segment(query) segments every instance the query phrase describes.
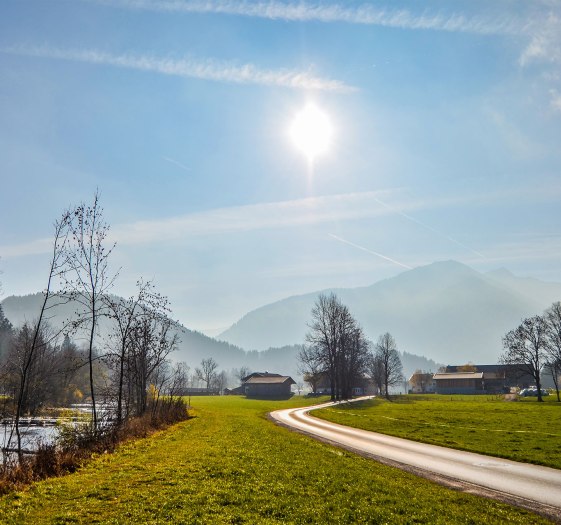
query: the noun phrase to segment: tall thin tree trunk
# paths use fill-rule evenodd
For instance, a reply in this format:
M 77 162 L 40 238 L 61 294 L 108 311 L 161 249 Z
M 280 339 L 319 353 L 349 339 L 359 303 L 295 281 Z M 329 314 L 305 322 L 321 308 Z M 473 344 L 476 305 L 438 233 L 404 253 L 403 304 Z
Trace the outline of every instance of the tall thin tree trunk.
M 93 370 L 93 344 L 95 332 L 95 322 L 96 320 L 95 305 L 92 309 L 92 324 L 90 332 L 89 351 L 88 357 L 89 363 L 89 373 L 90 391 L 92 403 L 92 410 L 93 426 L 94 432 L 97 431 L 97 413 L 95 397 L 94 379 Z

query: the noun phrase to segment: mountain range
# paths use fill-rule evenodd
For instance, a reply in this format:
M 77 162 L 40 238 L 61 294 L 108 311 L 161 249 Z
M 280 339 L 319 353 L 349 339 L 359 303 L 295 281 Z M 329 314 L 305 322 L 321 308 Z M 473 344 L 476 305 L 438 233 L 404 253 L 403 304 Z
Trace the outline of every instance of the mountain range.
M 536 279 L 517 277 L 505 269 L 482 273 L 456 261 L 443 261 L 413 269 L 366 287 L 324 290 L 324 293 L 334 292 L 363 327 L 367 336 L 374 341 L 384 332 L 390 332 L 394 337 L 400 350 L 427 357 L 441 363 L 495 363 L 502 351 L 502 338 L 507 331 L 516 327 L 523 318 L 540 313 L 555 301 L 561 300 L 561 283 L 548 283 Z M 260 349 L 303 342 L 311 317 L 311 310 L 320 292 L 291 297 L 267 305 L 248 313 L 227 330 L 220 334 L 218 338 L 249 349 Z
M 247 352 L 236 346 L 226 342 L 213 339 L 199 332 L 187 328 L 176 322 L 174 328 L 180 339 L 178 348 L 172 355 L 174 361 L 185 361 L 192 369 L 198 366 L 203 358 L 213 357 L 219 364 L 221 369 L 227 370 L 244 366 L 257 370 L 262 359 L 265 367 L 269 353 Z M 25 322 L 32 322 L 37 318 L 43 298 L 41 292 L 24 296 L 10 296 L 4 299 L 1 304 L 5 315 L 15 327 L 19 327 Z M 81 307 L 75 302 L 67 302 L 59 305 L 48 311 L 47 315 L 49 324 L 58 329 L 65 325 L 66 320 L 75 318 Z M 107 340 L 110 329 L 109 321 L 102 317 L 99 325 L 97 341 L 97 346 L 103 346 Z M 85 336 L 79 333 L 71 336 L 79 345 L 86 340 Z M 273 358 L 271 364 L 277 364 Z M 290 372 L 297 367 L 290 367 Z
M 196 331 L 187 328 L 175 322 L 175 330 L 179 337 L 178 349 L 169 356 L 176 362 L 184 361 L 193 369 L 199 365 L 202 359 L 212 357 L 219 365 L 219 370 L 230 371 L 234 368 L 247 367 L 253 371 L 271 371 L 289 375 L 299 381 L 298 360 L 299 344 L 271 347 L 261 351 L 254 350 L 248 351 L 227 342 L 214 339 Z M 20 327 L 25 321 L 32 322 L 38 316 L 43 296 L 38 293 L 25 296 L 10 296 L 2 301 L 2 308 L 5 315 L 15 327 Z M 48 323 L 59 330 L 64 325 L 66 320 L 75 318 L 78 304 L 73 302 L 59 305 L 48 312 Z M 409 376 L 416 368 L 435 371 L 440 365 L 421 356 L 404 353 L 402 359 L 405 374 Z M 101 318 L 98 334 L 97 345 L 101 347 L 106 343 L 110 327 L 106 319 Z M 78 345 L 85 343 L 86 337 L 79 333 L 71 336 Z M 231 386 L 237 386 L 232 377 Z
M 480 273 L 458 262 L 444 261 L 413 269 L 366 287 L 322 291 L 336 293 L 363 327 L 368 338 L 375 342 L 379 335 L 387 331 L 393 335 L 401 352 L 405 375 L 409 375 L 416 369 L 436 371 L 441 364 L 495 363 L 502 350 L 502 338 L 507 331 L 517 326 L 522 318 L 541 312 L 554 301 L 561 299 L 561 284 L 517 277 L 504 269 L 486 273 Z M 184 361 L 193 369 L 204 358 L 213 357 L 224 371 L 245 366 L 254 371 L 272 371 L 299 377 L 297 357 L 300 345 L 304 342 L 313 305 L 319 295 L 318 291 L 269 304 L 250 312 L 215 339 L 176 323 L 175 327 L 180 339 L 178 349 L 173 355 L 174 361 Z M 43 297 L 39 294 L 6 297 L 1 303 L 6 316 L 16 327 L 37 317 Z M 76 304 L 68 303 L 49 311 L 49 322 L 58 328 L 75 315 Z M 100 325 L 100 347 L 110 328 L 106 321 Z

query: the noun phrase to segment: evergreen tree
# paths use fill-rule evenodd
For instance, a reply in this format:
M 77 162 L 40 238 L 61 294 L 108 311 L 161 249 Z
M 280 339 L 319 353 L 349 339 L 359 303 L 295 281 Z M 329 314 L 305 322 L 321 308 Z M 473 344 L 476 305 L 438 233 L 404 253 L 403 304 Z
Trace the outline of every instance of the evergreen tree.
M 13 327 L 9 320 L 5 317 L 1 304 L 0 307 L 0 362 L 7 351 L 8 342 L 10 338 L 13 333 Z

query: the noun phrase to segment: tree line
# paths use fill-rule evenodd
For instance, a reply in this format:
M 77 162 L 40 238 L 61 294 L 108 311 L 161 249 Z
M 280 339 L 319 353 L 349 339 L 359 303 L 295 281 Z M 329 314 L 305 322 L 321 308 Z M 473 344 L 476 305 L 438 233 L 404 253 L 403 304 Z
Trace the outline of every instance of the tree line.
M 367 339 L 361 327 L 348 309 L 334 293 L 320 294 L 311 312 L 311 320 L 305 342 L 299 354 L 300 371 L 314 393 L 321 382 L 328 382 L 332 400 L 348 399 L 352 397 L 354 387 L 363 384 L 366 376 L 371 379 L 379 392 L 388 397 L 390 389 L 404 380 L 402 365 L 394 338 L 388 333 L 381 335 L 375 346 Z
M 4 394 L 4 411 L 13 418 L 19 457 L 22 453 L 20 422 L 23 415 L 32 415 L 47 404 L 64 404 L 70 401 L 86 400 L 90 402 L 92 436 L 108 426 L 108 421 L 117 429 L 132 417 L 164 417 L 164 411 L 186 414 L 185 406 L 177 408 L 174 393 L 185 386 L 188 369 L 185 364 L 171 365 L 168 356 L 177 348 L 178 338 L 168 299 L 156 291 L 154 282 L 142 280 L 137 281 L 135 294 L 127 299 L 116 298 L 109 293 L 120 272 L 111 270 L 110 261 L 115 245 L 108 240 L 109 226 L 105 219 L 98 191 L 89 205 L 83 203 L 66 210 L 54 224 L 54 233 L 42 302 L 37 318 L 16 329 L 7 321 L 0 307 L 0 395 Z M 56 329 L 48 323 L 52 310 L 69 301 L 77 306 L 75 316 Z M 102 341 L 98 336 L 101 319 L 109 326 L 109 335 Z M 86 341 L 80 348 L 71 340 L 80 335 Z
M 557 395 L 557 400 L 561 401 L 559 389 L 559 378 L 561 374 L 561 302 L 555 302 L 541 315 L 537 315 L 524 319 L 518 327 L 508 332 L 503 339 L 504 352 L 501 357 L 501 363 L 513 366 L 523 373 L 532 377 L 535 381 L 538 401 L 542 402 L 542 373 L 549 373 L 553 380 Z

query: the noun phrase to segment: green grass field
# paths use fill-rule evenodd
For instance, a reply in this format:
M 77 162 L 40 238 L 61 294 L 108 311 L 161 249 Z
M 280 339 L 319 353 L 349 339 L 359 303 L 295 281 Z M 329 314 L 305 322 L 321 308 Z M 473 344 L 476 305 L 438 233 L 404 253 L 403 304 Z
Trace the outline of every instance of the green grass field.
M 543 519 L 528 512 L 493 501 L 453 491 L 395 469 L 315 441 L 310 438 L 277 426 L 267 419 L 266 413 L 274 409 L 308 404 L 309 400 L 297 397 L 287 402 L 252 401 L 234 397 L 193 398 L 196 417 L 146 439 L 125 444 L 115 454 L 98 456 L 75 474 L 38 483 L 27 490 L 0 498 L 0 523 L 64 524 L 73 523 L 151 524 L 294 523 L 348 524 L 361 523 L 472 523 L 548 523 Z
M 314 411 L 313 415 L 342 424 L 424 442 L 526 462 L 561 468 L 561 403 L 557 403 L 553 396 L 548 397 L 544 403 L 537 403 L 535 399 L 528 398 L 518 402 L 508 402 L 499 397 L 483 396 L 406 395 L 397 397 L 390 402 L 383 399 L 375 399 Z

